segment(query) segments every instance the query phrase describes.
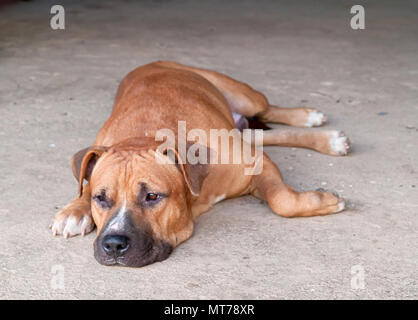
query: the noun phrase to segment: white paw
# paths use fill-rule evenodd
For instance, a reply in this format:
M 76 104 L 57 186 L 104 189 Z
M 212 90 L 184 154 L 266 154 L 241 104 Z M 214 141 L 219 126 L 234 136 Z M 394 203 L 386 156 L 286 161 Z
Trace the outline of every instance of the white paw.
M 67 214 L 65 208 L 55 216 L 53 221 L 50 225 L 50 229 L 52 230 L 53 236 L 62 235 L 67 238 L 80 234 L 83 236 L 90 232 L 94 229 L 95 225 L 90 214 L 80 215 Z
M 309 112 L 308 118 L 305 124 L 303 125 L 306 127 L 314 127 L 323 125 L 327 120 L 326 116 L 323 113 L 316 110 L 314 110 Z
M 345 155 L 347 154 L 349 150 L 351 145 L 350 141 L 346 135 L 345 136 L 344 132 L 335 130 L 330 132 L 330 138 L 329 140 L 330 148 L 335 155 Z
M 339 203 L 338 201 L 338 208 L 336 212 L 336 213 L 339 212 L 343 211 L 345 208 L 345 201 L 343 199 L 340 199 Z

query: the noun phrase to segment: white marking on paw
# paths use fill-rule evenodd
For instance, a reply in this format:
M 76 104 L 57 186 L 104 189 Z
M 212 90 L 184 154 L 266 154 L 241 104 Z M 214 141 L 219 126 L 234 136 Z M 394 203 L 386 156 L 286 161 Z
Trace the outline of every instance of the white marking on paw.
M 81 234 L 81 223 L 78 223 L 76 218 L 74 217 L 69 217 L 66 222 L 63 232 L 64 237 L 67 238 L 74 235 L 79 234 Z
M 350 142 L 348 138 L 344 133 L 345 132 L 334 130 L 336 131 L 331 131 L 330 142 L 329 140 L 331 150 L 337 154 L 338 155 L 346 155 L 348 152 L 350 148 Z
M 341 199 L 338 204 L 338 208 L 336 212 L 340 212 L 344 210 L 345 208 L 345 201 L 342 199 Z
M 62 220 L 61 218 L 60 220 L 54 219 L 50 227 L 54 236 L 62 234 L 66 238 L 68 238 L 80 234 L 83 236 L 88 233 L 92 231 L 94 227 L 94 224 L 90 216 L 83 216 L 80 220 L 78 217 L 70 215 L 66 218 Z
M 308 119 L 306 123 L 304 125 L 305 127 L 309 127 L 320 126 L 325 123 L 327 119 L 325 115 L 321 112 L 315 110 L 310 112 L 309 111 Z

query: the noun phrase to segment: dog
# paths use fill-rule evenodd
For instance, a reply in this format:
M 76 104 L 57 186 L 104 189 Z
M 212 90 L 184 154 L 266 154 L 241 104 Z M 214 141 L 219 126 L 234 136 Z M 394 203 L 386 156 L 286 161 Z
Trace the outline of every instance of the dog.
M 178 144 L 169 151 L 176 161 L 161 162 L 170 154 L 157 151 L 162 142 L 156 138 L 160 129 L 166 128 L 178 135 L 179 122 L 184 121 L 189 131 L 197 129 L 207 133 L 214 129 L 229 131 L 251 127 L 252 122 L 257 124 L 254 128 L 270 129 L 265 123 L 278 123 L 299 127 L 313 127 L 323 125 L 326 121 L 325 115 L 317 110 L 308 108 L 283 108 L 269 104 L 265 96 L 248 85 L 214 71 L 192 67 L 169 61 L 158 61 L 140 67 L 129 73 L 122 81 L 117 91 L 112 113 L 99 132 L 93 145 L 78 152 L 71 159 L 71 167 L 79 187 L 79 195 L 59 212 L 55 216 L 50 226 L 53 234 L 68 237 L 87 234 L 97 227 L 97 236 L 94 242 L 94 255 L 99 264 L 140 267 L 166 259 L 175 247 L 192 236 L 195 219 L 221 200 L 250 194 L 265 201 L 275 214 L 285 217 L 307 217 L 341 212 L 345 207 L 344 200 L 334 193 L 323 190 L 298 192 L 286 185 L 276 164 L 263 151 L 257 159 L 262 168 L 258 174 L 245 174 L 247 163 L 191 163 L 181 158 Z M 341 156 L 348 154 L 350 142 L 343 132 L 331 130 L 321 131 L 294 128 L 282 129 L 263 130 L 262 144 L 280 146 L 309 148 L 328 155 Z M 199 144 L 211 149 L 212 145 L 199 141 Z M 189 141 L 184 148 L 191 148 Z

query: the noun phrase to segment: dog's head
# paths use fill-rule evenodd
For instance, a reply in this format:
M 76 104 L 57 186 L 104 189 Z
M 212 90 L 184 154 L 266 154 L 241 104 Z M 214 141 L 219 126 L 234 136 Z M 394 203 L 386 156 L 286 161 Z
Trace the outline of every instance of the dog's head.
M 94 243 L 94 254 L 97 261 L 105 265 L 113 265 L 117 264 L 125 266 L 140 267 L 157 261 L 161 261 L 167 258 L 175 246 L 189 238 L 193 231 L 193 223 L 190 202 L 192 197 L 198 195 L 203 181 L 208 172 L 207 165 L 198 164 L 194 165 L 169 162 L 168 156 L 153 150 L 126 145 L 110 148 L 100 147 L 91 147 L 81 151 L 73 157 L 72 164 L 74 175 L 79 179 L 80 195 L 83 191 L 83 181 L 87 179 L 89 186 L 84 189 L 91 191 L 91 205 L 92 215 L 97 228 L 97 237 Z

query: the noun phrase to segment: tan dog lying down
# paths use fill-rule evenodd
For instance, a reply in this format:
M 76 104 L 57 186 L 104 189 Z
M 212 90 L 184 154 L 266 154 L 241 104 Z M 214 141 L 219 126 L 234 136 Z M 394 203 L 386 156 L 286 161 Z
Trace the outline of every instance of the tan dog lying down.
M 279 169 L 263 152 L 257 161 L 262 166 L 259 174 L 245 174 L 248 163 L 191 164 L 174 149 L 177 163 L 160 162 L 170 156 L 156 150 L 162 142 L 155 139 L 158 131 L 165 128 L 171 130 L 178 136 L 179 121 L 185 121 L 188 131 L 198 128 L 209 135 L 211 129 L 233 130 L 238 125 L 242 129 L 248 125 L 246 118 L 256 117 L 259 122 L 284 123 L 292 126 L 307 127 L 320 126 L 326 121 L 325 116 L 316 110 L 304 108 L 282 108 L 270 105 L 265 96 L 247 85 L 217 72 L 185 66 L 177 63 L 159 61 L 137 68 L 126 76 L 121 83 L 117 92 L 112 113 L 98 134 L 94 145 L 73 155 L 71 166 L 75 177 L 79 182 L 79 196 L 56 214 L 51 226 L 54 235 L 60 234 L 69 237 L 90 232 L 97 226 L 98 235 L 94 244 L 95 256 L 99 263 L 106 265 L 120 265 L 138 267 L 166 259 L 174 248 L 192 235 L 195 218 L 221 200 L 248 194 L 265 200 L 276 214 L 287 217 L 324 215 L 344 210 L 344 201 L 331 192 L 313 191 L 299 193 L 293 190 L 283 182 Z M 262 144 L 310 148 L 329 155 L 346 155 L 349 148 L 349 139 L 341 131 L 319 131 L 291 129 L 273 129 L 264 131 Z

